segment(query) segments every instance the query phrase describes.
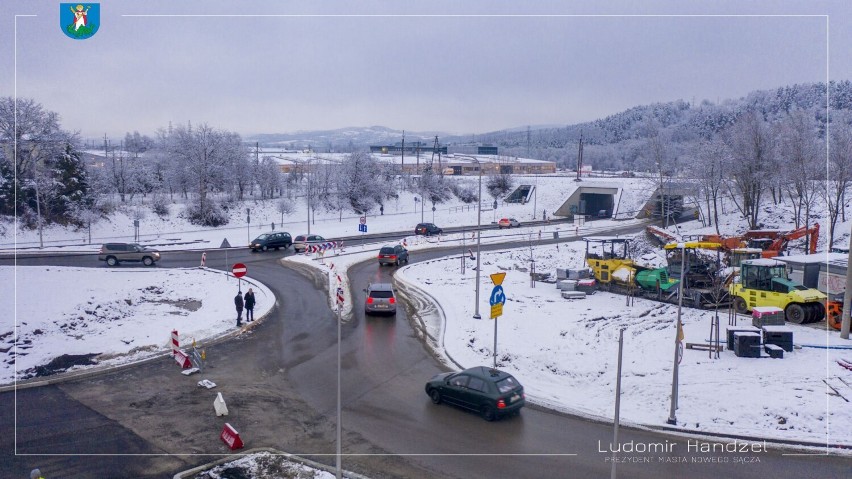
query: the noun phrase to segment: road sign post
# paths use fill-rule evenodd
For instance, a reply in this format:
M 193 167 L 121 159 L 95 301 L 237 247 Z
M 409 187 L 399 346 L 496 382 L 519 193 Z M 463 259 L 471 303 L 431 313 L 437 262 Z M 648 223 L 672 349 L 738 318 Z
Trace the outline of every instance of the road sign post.
M 506 299 L 504 291 L 501 285 L 505 278 L 506 272 L 491 274 L 490 276 L 492 281 L 495 285 L 490 296 L 491 314 L 491 319 L 494 319 L 494 337 L 493 360 L 493 367 L 496 368 L 497 348 L 497 318 L 502 315 L 503 309 Z
M 238 292 L 241 292 L 241 280 L 240 278 L 246 275 L 247 269 L 245 265 L 241 263 L 235 263 L 232 268 L 232 273 L 238 280 Z

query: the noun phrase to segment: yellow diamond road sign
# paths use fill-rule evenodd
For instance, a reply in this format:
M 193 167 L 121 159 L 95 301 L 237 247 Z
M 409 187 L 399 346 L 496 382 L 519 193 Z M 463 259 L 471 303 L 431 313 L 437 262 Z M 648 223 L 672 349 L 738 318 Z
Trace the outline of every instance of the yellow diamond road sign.
M 506 273 L 504 272 L 500 272 L 502 273 L 495 273 L 490 275 L 492 282 L 496 285 L 501 285 L 504 280 Z

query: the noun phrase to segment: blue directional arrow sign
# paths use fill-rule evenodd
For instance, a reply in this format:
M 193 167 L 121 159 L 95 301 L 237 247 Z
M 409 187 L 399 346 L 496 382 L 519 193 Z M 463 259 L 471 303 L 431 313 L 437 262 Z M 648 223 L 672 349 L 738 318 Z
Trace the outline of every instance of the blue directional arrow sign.
M 493 288 L 491 293 L 490 300 L 490 305 L 493 306 L 497 304 L 505 304 L 506 298 L 502 286 L 498 285 Z

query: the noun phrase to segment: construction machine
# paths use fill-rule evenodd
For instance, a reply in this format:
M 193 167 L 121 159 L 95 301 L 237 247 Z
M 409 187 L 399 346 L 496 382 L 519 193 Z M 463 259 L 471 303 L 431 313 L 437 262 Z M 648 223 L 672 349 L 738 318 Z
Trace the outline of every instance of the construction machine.
M 629 256 L 629 245 L 632 239 L 616 237 L 588 237 L 583 239 L 586 243 L 586 252 L 585 256 L 586 262 L 591 269 L 596 280 L 603 288 L 621 287 L 626 288 L 633 284 L 638 271 L 649 269 L 638 265 Z M 599 252 L 594 248 L 599 248 Z
M 722 273 L 721 253 L 723 249 L 719 243 L 694 241 L 682 243 L 670 243 L 664 246 L 667 262 L 667 267 L 647 270 L 636 273 L 636 282 L 647 294 L 656 292 L 658 299 L 670 302 L 676 302 L 680 283 L 683 282 L 683 302 L 687 305 L 700 308 L 709 308 L 727 305 L 728 293 Z
M 801 227 L 791 231 L 785 232 L 774 230 L 751 230 L 742 235 L 749 248 L 760 248 L 763 252 L 762 254 L 764 258 L 771 258 L 784 255 L 789 242 L 809 235 L 808 249 L 807 253 L 812 254 L 816 253 L 817 246 L 819 238 L 820 225 L 818 223 L 809 228 L 805 227 Z
M 784 310 L 787 321 L 798 324 L 817 322 L 824 319 L 826 313 L 824 305 L 827 296 L 818 290 L 806 287 L 789 279 L 786 263 L 771 259 L 762 258 L 744 261 L 740 265 L 739 281 L 732 282 L 729 289 L 734 308 L 738 313 L 745 314 L 759 306 L 773 306 Z

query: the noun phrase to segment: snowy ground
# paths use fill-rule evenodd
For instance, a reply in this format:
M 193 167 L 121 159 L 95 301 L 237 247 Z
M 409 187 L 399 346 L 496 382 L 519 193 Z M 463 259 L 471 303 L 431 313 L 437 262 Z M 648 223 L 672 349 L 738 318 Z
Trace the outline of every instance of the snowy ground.
M 312 467 L 303 463 L 289 461 L 286 455 L 278 455 L 262 452 L 245 456 L 216 466 L 192 476 L 186 476 L 195 479 L 226 479 L 241 478 L 264 479 L 292 478 L 303 479 L 333 479 L 336 475 L 328 471 Z
M 199 269 L 160 269 L 108 270 L 100 268 L 36 267 L 0 267 L 0 278 L 5 285 L 14 285 L 16 293 L 0 296 L 0 310 L 13 312 L 0 327 L 0 385 L 18 380 L 44 375 L 52 368 L 40 369 L 54 360 L 58 370 L 63 370 L 62 364 L 72 360 L 67 355 L 89 355 L 94 364 L 74 366 L 70 370 L 94 366 L 117 365 L 137 360 L 171 349 L 171 331 L 175 328 L 179 332 L 181 344 L 189 346 L 194 338 L 199 341 L 217 336 L 235 328 L 236 320 L 233 299 L 237 289 L 236 279 L 218 271 Z M 274 307 L 275 297 L 269 289 L 255 281 L 241 284 L 243 293 L 250 287 L 254 289 L 257 300 L 255 314 L 258 318 Z

